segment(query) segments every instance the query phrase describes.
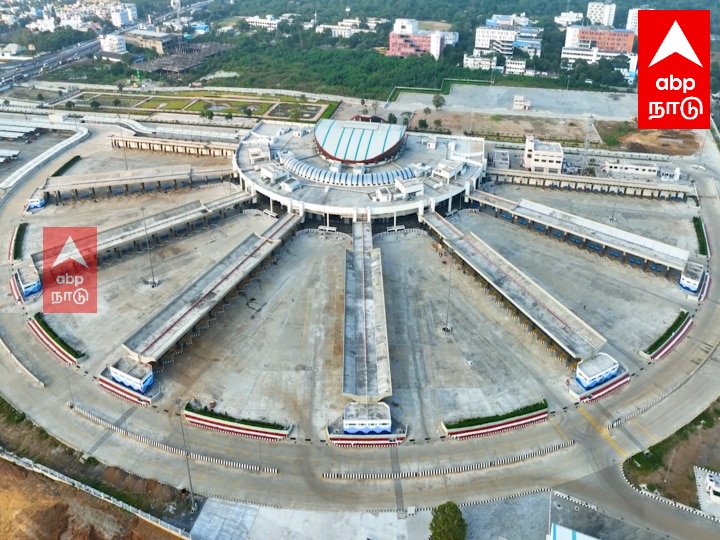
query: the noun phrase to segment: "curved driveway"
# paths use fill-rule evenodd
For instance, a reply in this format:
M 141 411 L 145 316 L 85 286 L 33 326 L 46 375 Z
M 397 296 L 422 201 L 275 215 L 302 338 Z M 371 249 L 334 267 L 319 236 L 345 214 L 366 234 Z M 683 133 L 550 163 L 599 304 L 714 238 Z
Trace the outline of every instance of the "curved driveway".
M 720 338 L 720 329 L 716 323 L 720 288 L 716 283 L 697 313 L 692 331 L 680 345 L 662 361 L 643 370 L 626 389 L 595 404 L 556 412 L 551 422 L 496 436 L 461 442 L 436 440 L 406 444 L 396 449 L 341 450 L 318 440 L 263 443 L 187 427 L 186 433 L 191 451 L 279 469 L 279 475 L 249 473 L 200 462 L 191 462 L 193 488 L 206 494 L 283 507 L 322 510 L 394 510 L 411 505 L 429 507 L 451 499 L 459 502 L 481 500 L 539 488 L 556 487 L 596 504 L 602 510 L 639 525 L 651 527 L 678 538 L 717 538 L 718 525 L 635 493 L 623 480 L 618 465 L 627 457 L 668 436 L 705 409 L 717 396 L 716 382 L 720 377 L 720 364 L 713 351 Z M 131 406 L 101 392 L 90 374 L 63 366 L 32 338 L 23 323 L 27 315 L 6 296 L 0 307 L 0 335 L 21 361 L 29 365 L 48 386 L 40 390 L 21 374 L 6 354 L 0 354 L 0 393 L 53 435 L 107 463 L 171 484 L 188 486 L 184 458 L 133 441 L 90 422 L 65 406 L 73 386 L 72 399 L 87 409 L 134 432 L 181 448 L 180 417 L 173 411 Z M 568 449 L 515 464 L 476 472 L 400 480 L 343 481 L 322 479 L 323 472 L 372 472 L 415 471 L 487 461 L 549 446 L 571 437 L 578 443 Z M 0 203 L 2 228 L 0 246 L 7 246 L 22 204 L 33 187 L 25 185 Z M 720 207 L 715 180 L 697 178 L 703 213 L 709 231 L 720 231 Z M 643 414 L 609 433 L 603 428 L 614 419 L 649 402 L 686 380 L 675 393 Z M 718 174 L 720 159 L 716 148 L 709 144 L 705 155 L 713 157 L 707 173 Z M 718 262 L 711 261 L 712 276 L 720 276 Z

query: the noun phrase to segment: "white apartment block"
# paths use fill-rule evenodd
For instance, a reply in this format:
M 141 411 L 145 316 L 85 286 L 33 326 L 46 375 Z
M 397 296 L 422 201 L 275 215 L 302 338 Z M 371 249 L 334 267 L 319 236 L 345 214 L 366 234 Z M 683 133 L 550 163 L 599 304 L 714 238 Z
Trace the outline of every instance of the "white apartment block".
M 613 26 L 616 8 L 616 3 L 596 2 L 589 2 L 587 9 L 587 17 L 590 21 L 591 24 L 605 26 Z
M 555 23 L 560 26 L 568 26 L 572 25 L 581 21 L 584 17 L 583 13 L 570 11 L 568 12 L 561 12 L 560 16 L 555 17 L 554 20 Z
M 502 26 L 529 26 L 532 22 L 529 18 L 525 16 L 525 13 L 520 13 L 522 14 L 502 15 L 495 14 L 487 21 L 491 21 L 493 25 Z
M 367 18 L 367 28 L 360 28 L 362 21 L 358 18 L 353 19 L 345 19 L 339 22 L 335 25 L 317 25 L 315 29 L 317 33 L 321 33 L 326 30 L 330 30 L 332 37 L 339 37 L 348 38 L 357 33 L 375 32 L 378 25 L 390 22 L 386 19 Z
M 526 69 L 526 60 L 522 59 L 516 60 L 510 59 L 506 60 L 505 71 L 506 74 L 525 75 Z
M 260 28 L 266 29 L 268 32 L 277 30 L 277 28 L 280 22 L 292 22 L 294 17 L 290 14 L 284 14 L 277 18 L 271 15 L 267 15 L 263 17 L 254 16 L 245 18 L 245 20 L 250 26 Z
M 469 56 L 465 53 L 463 61 L 463 67 L 470 69 L 477 70 L 491 70 L 495 69 L 497 64 L 497 60 L 496 56 Z
M 542 142 L 531 135 L 526 137 L 525 149 L 523 157 L 523 167 L 527 170 L 534 172 L 561 173 L 564 155 L 562 147 L 558 142 Z
M 512 56 L 513 52 L 514 44 L 517 38 L 517 32 L 515 29 L 483 26 L 476 29 L 474 56 L 478 56 L 489 53 L 496 52 L 505 56 Z
M 633 8 L 629 10 L 626 25 L 626 29 L 631 30 L 637 35 L 638 29 L 638 12 L 641 10 L 648 10 L 653 9 L 646 6 L 638 8 Z
M 103 52 L 108 52 L 112 53 L 123 54 L 127 52 L 125 39 L 122 35 L 109 34 L 105 35 L 99 37 L 100 47 Z

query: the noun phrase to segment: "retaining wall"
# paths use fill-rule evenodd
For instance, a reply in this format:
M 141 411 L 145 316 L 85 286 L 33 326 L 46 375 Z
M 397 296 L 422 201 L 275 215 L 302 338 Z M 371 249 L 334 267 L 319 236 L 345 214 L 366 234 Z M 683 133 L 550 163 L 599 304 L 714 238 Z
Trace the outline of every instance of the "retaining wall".
M 454 428 L 448 429 L 443 421 L 442 426 L 447 435 L 455 439 L 463 439 L 487 435 L 494 434 L 516 429 L 547 420 L 549 413 L 547 409 L 531 413 L 500 421 L 461 428 Z

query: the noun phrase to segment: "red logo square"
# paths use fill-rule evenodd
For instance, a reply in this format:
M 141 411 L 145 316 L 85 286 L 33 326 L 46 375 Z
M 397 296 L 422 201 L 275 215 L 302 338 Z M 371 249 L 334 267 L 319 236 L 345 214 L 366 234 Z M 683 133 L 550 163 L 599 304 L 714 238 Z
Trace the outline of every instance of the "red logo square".
M 638 129 L 710 129 L 710 10 L 640 10 L 638 14 Z
M 43 260 L 42 264 L 43 312 L 48 313 L 97 313 L 97 227 L 43 227 Z

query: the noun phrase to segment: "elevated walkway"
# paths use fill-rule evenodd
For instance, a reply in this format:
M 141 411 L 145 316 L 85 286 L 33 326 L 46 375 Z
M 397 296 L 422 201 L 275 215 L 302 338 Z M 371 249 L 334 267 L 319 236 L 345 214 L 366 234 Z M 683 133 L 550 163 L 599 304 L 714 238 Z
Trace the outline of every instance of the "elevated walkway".
M 438 234 L 451 252 L 453 252 L 512 305 L 540 329 L 572 358 L 578 360 L 594 357 L 607 340 L 488 245 L 472 233 L 465 234 L 436 213 L 429 213 L 422 217 L 428 226 Z
M 34 192 L 33 197 L 49 197 L 57 203 L 70 200 L 94 199 L 100 196 L 117 196 L 165 191 L 189 187 L 201 182 L 224 181 L 233 177 L 232 166 L 212 167 L 194 167 L 189 165 L 114 171 L 101 173 L 48 177 L 43 185 Z
M 689 251 L 654 240 L 601 223 L 530 201 L 524 200 L 517 202 L 483 192 L 475 192 L 469 198 L 483 206 L 495 209 L 496 215 L 519 224 L 562 238 L 567 238 L 575 243 L 600 252 L 628 258 L 632 261 L 640 261 L 644 264 L 661 265 L 664 270 L 673 269 L 682 272 L 687 264 L 690 255 Z
M 190 130 L 185 130 L 186 136 L 192 140 L 164 138 L 131 136 L 127 137 L 114 135 L 110 137 L 112 147 L 124 149 L 178 154 L 192 156 L 221 157 L 233 157 L 238 143 L 214 142 L 207 142 L 204 137 L 199 137 L 200 132 L 194 132 Z M 237 135 L 233 135 L 232 140 L 237 140 Z M 211 134 L 208 138 L 212 138 Z M 201 140 L 193 140 L 200 138 Z
M 392 395 L 392 390 L 381 258 L 379 249 L 372 249 L 372 232 L 370 223 L 354 223 L 353 228 L 353 250 L 348 250 L 346 254 L 345 307 L 343 364 L 343 395 L 363 404 L 374 403 Z
M 203 228 L 242 210 L 242 205 L 250 201 L 253 197 L 243 191 L 206 203 L 196 201 L 122 225 L 98 232 L 97 243 L 98 264 L 103 265 L 121 259 L 134 253 L 145 251 L 149 248 L 161 245 L 199 229 Z M 43 253 L 39 252 L 32 255 L 32 259 L 38 269 L 42 269 Z
M 698 196 L 694 185 L 671 182 L 651 182 L 643 180 L 630 180 L 544 173 L 513 169 L 500 169 L 489 167 L 486 172 L 486 178 L 493 181 L 548 188 L 633 196 L 684 201 L 690 196 Z
M 263 236 L 251 235 L 148 320 L 123 343 L 123 348 L 132 359 L 147 363 L 156 362 L 185 336 L 192 333 L 194 326 L 211 313 L 216 306 L 223 303 L 226 297 L 258 268 L 266 258 L 282 245 L 282 240 L 290 235 L 300 222 L 301 217 L 291 214 L 286 214 L 278 219 Z

